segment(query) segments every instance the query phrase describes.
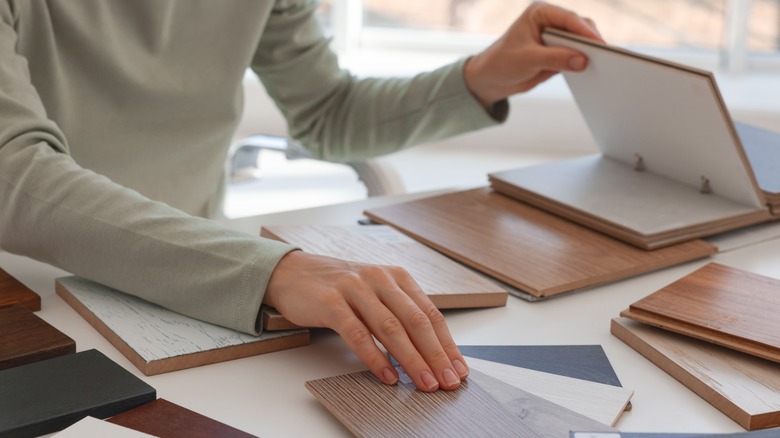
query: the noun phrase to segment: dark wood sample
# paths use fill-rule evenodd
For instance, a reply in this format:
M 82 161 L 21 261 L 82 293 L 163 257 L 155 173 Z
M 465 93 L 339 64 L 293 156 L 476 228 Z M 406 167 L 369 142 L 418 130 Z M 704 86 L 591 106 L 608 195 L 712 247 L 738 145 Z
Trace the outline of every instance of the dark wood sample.
M 780 362 L 780 280 L 715 263 L 710 263 L 637 302 L 620 314 L 625 317 L 724 346 L 773 361 Z
M 119 414 L 107 420 L 112 423 L 152 435 L 161 438 L 176 438 L 180 437 L 197 438 L 249 438 L 255 436 L 163 399 L 159 399 Z
M 751 430 L 780 426 L 780 364 L 645 324 L 625 318 L 614 318 L 611 325 L 611 333 L 631 347 L 746 429 Z
M 156 390 L 96 350 L 89 350 L 0 371 L 0 435 L 6 437 L 32 437 L 61 430 L 88 416 L 106 418 L 156 399 Z
M 41 309 L 41 300 L 40 296 L 4 270 L 0 267 L 0 308 L 15 305 L 20 305 L 31 311 L 37 311 Z
M 471 373 L 469 378 L 458 390 L 427 393 L 416 390 L 410 379 L 399 370 L 402 379 L 394 386 L 384 385 L 367 371 L 306 382 L 307 389 L 357 437 L 417 437 L 486 436 L 548 437 L 566 436 L 570 430 L 610 431 L 614 429 L 475 371 Z
M 0 370 L 1 370 L 77 352 L 75 341 L 40 318 L 29 310 L 20 306 L 14 306 L 0 308 Z
M 544 298 L 625 278 L 711 255 L 718 249 L 703 241 L 692 241 L 652 251 L 643 250 L 494 192 L 487 187 L 441 195 L 404 203 L 371 209 L 365 213 L 374 220 L 391 225 L 414 238 L 451 257 L 500 281 L 525 292 L 533 299 Z

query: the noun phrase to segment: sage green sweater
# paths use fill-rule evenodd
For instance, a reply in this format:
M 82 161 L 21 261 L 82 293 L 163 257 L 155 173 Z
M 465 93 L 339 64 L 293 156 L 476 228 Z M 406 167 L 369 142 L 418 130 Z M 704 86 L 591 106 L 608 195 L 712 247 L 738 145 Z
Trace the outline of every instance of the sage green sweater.
M 196 318 L 255 334 L 257 315 L 272 269 L 291 246 L 228 230 L 206 219 L 219 210 L 225 181 L 225 155 L 242 109 L 242 79 L 247 68 L 253 68 L 288 121 L 290 134 L 304 143 L 317 158 L 340 161 L 372 156 L 496 123 L 467 92 L 462 75 L 463 61 L 411 79 L 356 79 L 340 68 L 313 15 L 316 3 L 308 0 L 0 0 L 0 249 L 37 259 Z

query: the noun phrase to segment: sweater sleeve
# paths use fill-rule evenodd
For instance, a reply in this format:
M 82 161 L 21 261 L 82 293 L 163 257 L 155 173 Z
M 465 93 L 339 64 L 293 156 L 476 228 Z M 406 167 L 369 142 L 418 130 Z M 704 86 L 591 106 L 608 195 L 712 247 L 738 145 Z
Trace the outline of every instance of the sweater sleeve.
M 264 290 L 273 269 L 281 257 L 293 248 L 287 245 L 229 230 L 207 220 L 190 216 L 159 202 L 155 202 L 100 175 L 79 166 L 70 156 L 68 143 L 57 125 L 47 117 L 46 111 L 31 81 L 26 59 L 15 51 L 16 39 L 13 13 L 6 2 L 0 2 L 0 249 L 34 258 L 193 317 L 249 333 L 258 333 L 256 321 Z
M 357 78 L 341 69 L 314 15 L 317 3 L 312 0 L 278 0 L 259 43 L 252 67 L 288 121 L 291 136 L 299 140 L 318 158 L 333 161 L 351 161 L 389 153 L 408 146 L 432 141 L 497 124 L 506 120 L 508 107 L 505 100 L 488 109 L 483 108 L 467 89 L 463 74 L 464 59 L 431 72 L 423 73 L 411 78 Z

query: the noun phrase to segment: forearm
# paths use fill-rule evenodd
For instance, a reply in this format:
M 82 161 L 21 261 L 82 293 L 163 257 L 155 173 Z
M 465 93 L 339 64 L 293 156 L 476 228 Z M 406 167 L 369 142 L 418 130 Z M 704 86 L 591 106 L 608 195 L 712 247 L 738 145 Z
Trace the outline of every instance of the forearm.
M 0 237 L 0 248 L 47 262 L 70 272 L 107 285 L 193 317 L 247 332 L 254 332 L 257 313 L 271 272 L 278 261 L 291 248 L 286 245 L 227 230 L 207 220 L 189 216 L 164 204 L 148 200 L 137 193 L 113 183 L 106 178 L 81 168 L 65 154 L 56 152 L 44 142 L 30 145 L 8 144 L 0 147 Z

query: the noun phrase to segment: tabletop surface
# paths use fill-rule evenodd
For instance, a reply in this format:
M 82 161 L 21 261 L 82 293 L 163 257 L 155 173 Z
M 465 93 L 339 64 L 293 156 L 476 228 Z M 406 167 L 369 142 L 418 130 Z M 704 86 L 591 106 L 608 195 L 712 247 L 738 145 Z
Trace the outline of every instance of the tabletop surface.
M 635 390 L 632 400 L 633 410 L 624 413 L 616 425 L 620 430 L 635 432 L 740 432 L 743 428 L 609 333 L 610 320 L 630 304 L 712 261 L 780 279 L 780 224 L 771 224 L 713 239 L 713 243 L 722 244 L 722 252 L 709 259 L 692 262 L 622 281 L 534 303 L 510 296 L 506 307 L 475 310 L 444 311 L 455 342 L 465 345 L 552 345 L 597 344 L 602 345 L 624 387 Z M 158 390 L 158 396 L 253 434 L 265 437 L 313 436 L 324 437 L 352 436 L 303 386 L 306 381 L 365 369 L 337 335 L 327 330 L 314 330 L 309 346 L 149 377 L 145 376 L 54 292 L 54 279 L 69 273 L 29 259 L 7 253 L 0 253 L 0 266 L 42 296 L 42 310 L 36 314 L 77 341 L 77 351 L 96 348 Z M 225 225 L 256 235 L 260 226 L 276 224 L 352 224 L 361 218 L 364 209 L 425 196 L 418 194 L 376 198 L 344 204 L 224 221 Z

